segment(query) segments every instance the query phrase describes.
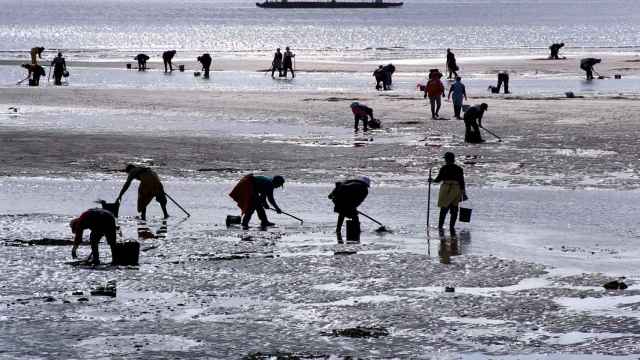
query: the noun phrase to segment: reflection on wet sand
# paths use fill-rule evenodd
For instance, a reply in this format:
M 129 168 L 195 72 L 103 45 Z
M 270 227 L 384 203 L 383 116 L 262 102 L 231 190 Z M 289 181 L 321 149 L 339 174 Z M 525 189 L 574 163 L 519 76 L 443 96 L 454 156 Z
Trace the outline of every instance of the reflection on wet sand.
M 143 239 L 162 239 L 166 238 L 167 232 L 167 220 L 162 220 L 158 229 L 155 234 L 149 226 L 147 222 L 148 221 L 140 220 L 139 219 L 137 227 L 138 238 L 142 240 Z
M 456 256 L 461 254 L 459 244 L 459 239 L 457 234 L 455 230 L 451 229 L 449 238 L 445 234 L 445 229 L 439 229 L 439 234 L 440 244 L 438 254 L 440 259 L 440 263 L 445 264 L 450 264 L 452 256 Z M 470 239 L 470 233 L 465 230 L 460 235 L 466 237 L 464 238 Z

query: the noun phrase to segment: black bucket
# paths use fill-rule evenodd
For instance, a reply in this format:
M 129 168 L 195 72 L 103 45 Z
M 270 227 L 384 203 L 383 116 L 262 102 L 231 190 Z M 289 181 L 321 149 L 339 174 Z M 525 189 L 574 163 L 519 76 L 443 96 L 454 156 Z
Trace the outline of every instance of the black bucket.
M 459 221 L 469 223 L 471 219 L 472 211 L 472 209 L 470 208 L 460 207 L 459 210 Z
M 111 203 L 107 203 L 106 201 L 102 200 L 100 202 L 103 209 L 108 211 L 112 213 L 117 219 L 118 217 L 120 203 L 119 202 Z
M 194 77 L 199 77 L 201 74 L 201 72 L 194 72 Z
M 184 72 L 185 70 L 185 66 L 183 65 L 179 65 L 179 70 L 180 72 Z
M 131 69 L 132 68 L 132 64 L 131 63 L 127 63 L 126 66 L 127 69 Z
M 232 225 L 237 225 L 241 224 L 241 216 L 239 216 L 227 215 L 225 223 L 227 227 L 230 227 Z
M 347 220 L 346 223 L 346 237 L 347 241 L 358 242 L 360 241 L 360 235 L 361 231 L 360 227 L 360 223 L 352 220 Z
M 113 262 L 116 265 L 133 266 L 137 266 L 139 263 L 140 243 L 133 241 L 129 241 L 131 242 L 117 243 L 114 248 L 115 252 L 112 256 Z

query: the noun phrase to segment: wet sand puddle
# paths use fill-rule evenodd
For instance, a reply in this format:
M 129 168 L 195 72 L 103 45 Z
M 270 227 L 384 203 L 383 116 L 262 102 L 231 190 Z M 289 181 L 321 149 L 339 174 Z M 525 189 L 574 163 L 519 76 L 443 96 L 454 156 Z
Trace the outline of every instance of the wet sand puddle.
M 377 225 L 363 221 L 362 241 L 338 243 L 333 233 L 335 217 L 325 199 L 329 187 L 292 185 L 278 195 L 280 205 L 307 220 L 303 226 L 271 213 L 270 217 L 281 225 L 268 231 L 228 229 L 222 225 L 225 215 L 238 212 L 225 196 L 232 184 L 197 183 L 169 178 L 167 188 L 195 215 L 186 221 L 171 207 L 174 216 L 165 222 L 155 219 L 143 223 L 135 218 L 132 198 L 125 198 L 120 222 L 125 240 L 138 238 L 142 247 L 140 267 L 104 267 L 100 270 L 68 266 L 70 246 L 1 246 L 0 270 L 13 276 L 1 279 L 0 317 L 4 330 L 0 340 L 9 356 L 26 355 L 25 349 L 54 356 L 119 355 L 137 356 L 240 357 L 250 354 L 290 353 L 309 358 L 314 354 L 379 358 L 393 357 L 425 357 L 433 353 L 495 354 L 573 352 L 608 354 L 638 353 L 640 291 L 635 284 L 625 291 L 606 292 L 601 286 L 611 275 L 582 274 L 596 263 L 608 274 L 624 274 L 634 283 L 640 274 L 624 272 L 637 267 L 637 251 L 632 250 L 632 242 L 618 242 L 625 232 L 589 233 L 589 220 L 567 213 L 567 220 L 582 228 L 570 237 L 557 238 L 553 229 L 563 223 L 554 221 L 563 203 L 553 190 L 499 191 L 473 188 L 474 195 L 488 204 L 476 209 L 479 225 L 463 225 L 455 236 L 432 231 L 428 242 L 424 234 L 424 208 L 424 188 L 375 187 L 363 210 L 382 220 L 394 232 L 381 236 L 373 231 Z M 67 222 L 78 210 L 92 205 L 75 199 L 97 198 L 113 192 L 119 184 L 107 179 L 99 186 L 89 181 L 3 178 L 2 186 L 15 190 L 3 194 L 0 225 L 9 232 L 4 244 L 13 239 L 68 238 Z M 549 215 L 531 213 L 527 224 L 506 226 L 518 218 L 527 201 L 538 201 L 548 196 L 551 208 L 539 210 Z M 605 204 L 611 194 L 580 192 L 572 201 L 609 211 Z M 609 267 L 610 253 L 548 250 L 559 249 L 611 248 L 626 265 Z M 91 291 L 109 280 L 116 280 L 116 297 L 91 295 Z M 499 206 L 506 216 L 501 222 L 485 216 Z M 529 232 L 528 226 L 544 226 L 548 231 Z M 108 247 L 102 243 L 102 256 L 109 258 Z M 556 270 L 527 261 L 556 265 Z M 20 197 L 20 207 L 6 207 Z M 220 206 L 202 204 L 203 197 Z M 523 259 L 503 255 L 524 253 Z M 82 246 L 80 252 L 85 256 L 89 247 Z M 159 210 L 152 204 L 152 217 Z M 637 194 L 619 194 L 627 199 Z
M 89 68 L 75 67 L 67 85 L 74 88 L 131 89 L 159 90 L 163 89 L 208 90 L 230 92 L 302 92 L 309 91 L 336 94 L 366 90 L 367 95 L 398 96 L 422 99 L 423 93 L 416 91 L 416 83 L 426 83 L 425 74 L 411 73 L 399 73 L 394 76 L 393 92 L 377 92 L 374 87 L 374 80 L 370 72 L 359 72 L 351 73 L 331 72 L 313 73 L 299 72 L 296 78 L 280 78 L 272 79 L 266 72 L 240 71 L 214 71 L 210 80 L 192 76 L 194 71 L 188 70 L 183 73 L 176 71 L 166 74 L 158 70 L 139 72 L 135 70 L 104 68 Z M 608 79 L 588 81 L 575 75 L 562 77 L 542 75 L 538 76 L 529 76 L 524 75 L 512 78 L 509 86 L 513 92 L 509 97 L 515 98 L 528 97 L 565 97 L 565 92 L 572 92 L 576 95 L 593 96 L 602 96 L 639 95 L 638 86 L 640 79 L 634 76 L 625 77 L 621 79 Z M 487 87 L 496 83 L 495 75 L 479 74 L 466 75 L 464 81 L 470 94 L 475 95 L 490 96 Z M 18 66 L 1 65 L 0 70 L 0 84 L 4 87 L 15 87 L 15 83 L 25 77 L 22 69 Z M 52 85 L 43 80 L 42 85 L 47 86 Z M 445 88 L 452 82 L 445 81 Z

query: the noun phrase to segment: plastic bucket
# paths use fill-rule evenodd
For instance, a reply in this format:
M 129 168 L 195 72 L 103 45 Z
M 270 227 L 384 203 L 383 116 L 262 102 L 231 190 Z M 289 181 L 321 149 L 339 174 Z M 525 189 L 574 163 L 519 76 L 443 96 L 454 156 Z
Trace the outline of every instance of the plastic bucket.
M 466 222 L 466 223 L 470 222 L 472 213 L 472 209 L 470 208 L 460 207 L 459 210 L 459 221 L 462 222 Z
M 115 252 L 112 257 L 114 264 L 118 265 L 133 266 L 137 266 L 139 263 L 140 243 L 133 241 L 129 241 L 131 242 L 117 243 L 114 248 Z
M 241 216 L 239 216 L 227 215 L 225 223 L 227 227 L 230 227 L 232 225 L 237 225 L 241 224 Z

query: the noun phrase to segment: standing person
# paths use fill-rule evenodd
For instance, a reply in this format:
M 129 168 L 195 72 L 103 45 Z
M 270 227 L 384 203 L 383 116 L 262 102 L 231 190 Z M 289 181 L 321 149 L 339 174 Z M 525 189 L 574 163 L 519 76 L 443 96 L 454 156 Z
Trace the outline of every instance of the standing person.
M 278 175 L 273 177 L 261 176 L 257 176 L 250 174 L 243 177 L 236 185 L 229 195 L 233 199 L 237 202 L 238 206 L 241 210 L 243 217 L 241 222 L 243 230 L 249 230 L 249 223 L 254 212 L 257 212 L 263 230 L 276 224 L 269 222 L 264 209 L 269 209 L 268 201 L 279 215 L 282 211 L 276 202 L 273 195 L 274 189 L 282 187 L 285 181 L 283 177 Z
M 205 79 L 209 79 L 209 75 L 210 69 L 212 63 L 212 59 L 209 53 L 204 53 L 204 54 L 196 58 L 202 65 L 202 69 L 204 72 L 204 77 Z
M 359 225 L 359 219 L 357 207 L 366 199 L 370 185 L 370 179 L 364 176 L 359 178 L 336 183 L 334 190 L 329 194 L 328 198 L 332 200 L 334 204 L 334 212 L 338 213 L 338 216 L 336 230 L 336 234 L 339 241 L 342 240 L 341 230 L 344 222 L 345 217 L 351 219 Z
M 549 47 L 550 51 L 550 54 L 549 59 L 560 59 L 559 56 L 559 50 L 566 44 L 562 43 L 554 43 Z
M 279 77 L 283 76 L 282 75 L 283 54 L 281 52 L 280 48 L 277 48 L 275 54 L 274 52 L 274 57 L 272 61 L 272 69 L 271 74 L 272 78 L 274 78 L 274 74 L 276 70 L 279 72 Z
M 586 72 L 586 80 L 593 80 L 594 65 L 600 63 L 602 59 L 592 58 L 583 58 L 580 64 L 580 68 Z
M 485 103 L 481 103 L 483 104 L 473 106 L 468 109 L 464 115 L 465 131 L 465 142 L 472 143 L 481 143 L 485 141 L 481 138 L 480 129 L 482 126 L 482 119 L 484 112 L 488 109 L 488 105 Z
M 448 99 L 453 99 L 454 115 L 456 119 L 461 120 L 462 118 L 460 117 L 461 111 L 463 104 L 463 100 L 467 100 L 466 89 L 465 85 L 461 82 L 461 78 L 458 76 L 456 76 L 454 84 L 450 88 L 448 94 Z M 453 93 L 453 98 L 451 97 Z
M 128 164 L 124 171 L 129 175 L 116 200 L 116 203 L 120 203 L 123 195 L 127 191 L 133 180 L 137 180 L 141 182 L 138 188 L 137 210 L 141 215 L 141 219 L 146 221 L 146 208 L 154 197 L 160 205 L 165 219 L 169 217 L 166 207 L 167 201 L 163 186 L 158 176 L 154 171 L 147 167 L 131 165 L 133 164 Z
M 62 81 L 61 80 L 64 74 L 67 70 L 66 66 L 66 62 L 60 51 L 57 56 L 53 60 L 51 64 L 52 69 L 53 67 L 54 85 L 62 85 Z
M 172 61 L 173 57 L 177 54 L 176 50 L 169 50 L 171 51 L 167 51 L 163 52 L 162 56 L 165 70 L 165 73 L 168 72 L 168 68 L 170 73 L 173 71 L 172 65 Z
M 29 86 L 39 86 L 39 81 L 41 77 L 46 75 L 44 68 L 42 66 L 35 64 L 24 64 L 20 66 L 28 70 L 27 77 L 17 83 L 20 84 L 26 80 L 30 80 L 28 81 Z
M 143 53 L 139 53 L 141 54 L 136 55 L 133 59 L 137 61 L 138 65 L 138 71 L 145 71 L 147 68 L 146 63 L 147 65 L 147 61 L 151 58 L 149 56 Z
M 453 76 L 458 77 L 457 70 L 458 72 L 459 68 L 456 61 L 455 55 L 448 47 L 447 51 L 446 60 L 446 64 L 448 72 L 448 80 L 452 79 Z
M 467 200 L 463 169 L 459 166 L 455 164 L 455 155 L 450 152 L 444 153 L 445 165 L 441 167 L 437 176 L 433 181 L 437 183 L 442 182 L 439 192 L 437 205 L 440 209 L 438 229 L 443 229 L 445 220 L 447 213 L 450 213 L 450 230 L 455 231 L 455 226 L 458 214 L 458 208 L 459 202 Z
M 36 65 L 37 65 L 37 58 L 42 59 L 42 54 L 45 49 L 44 47 L 34 47 L 30 50 L 31 60 L 31 64 Z
M 371 125 L 371 128 L 380 128 L 381 124 L 379 120 L 375 119 L 373 115 L 373 109 L 365 105 L 358 102 L 352 102 L 350 107 L 354 116 L 354 129 L 357 133 L 359 126 L 359 121 L 362 120 L 364 132 L 368 131 L 369 125 Z
M 436 72 L 431 72 L 429 81 L 427 83 L 425 91 L 425 97 L 429 98 L 431 109 L 432 119 L 437 120 L 439 117 L 439 111 L 441 107 L 441 98 L 445 96 L 444 93 L 445 91 L 444 86 L 440 79 L 444 75 L 438 71 Z
M 90 238 L 90 243 L 92 252 L 91 257 L 92 262 L 95 266 L 100 264 L 99 255 L 99 242 L 103 235 L 111 248 L 112 258 L 112 262 L 115 251 L 116 239 L 116 220 L 113 214 L 106 210 L 98 208 L 94 208 L 86 211 L 77 218 L 73 219 L 70 223 L 71 230 L 74 235 L 74 239 L 72 251 L 72 258 L 77 259 L 77 250 L 82 240 L 83 231 L 86 229 L 91 229 Z
M 291 52 L 289 47 L 286 47 L 285 52 L 283 56 L 283 75 L 280 76 L 288 77 L 287 76 L 287 71 L 290 70 L 292 75 L 292 78 L 295 78 L 295 75 L 292 62 L 296 55 Z

